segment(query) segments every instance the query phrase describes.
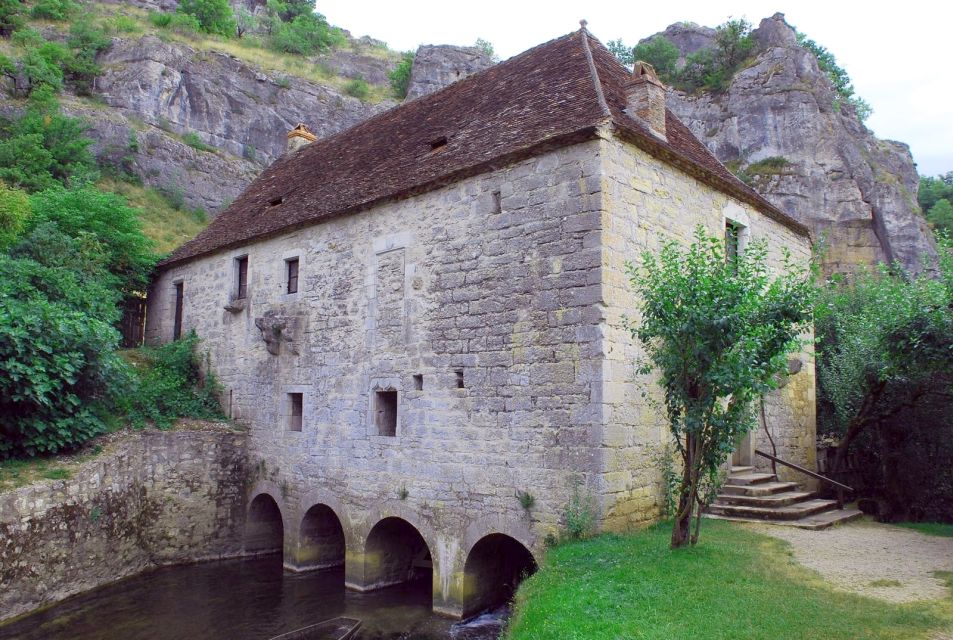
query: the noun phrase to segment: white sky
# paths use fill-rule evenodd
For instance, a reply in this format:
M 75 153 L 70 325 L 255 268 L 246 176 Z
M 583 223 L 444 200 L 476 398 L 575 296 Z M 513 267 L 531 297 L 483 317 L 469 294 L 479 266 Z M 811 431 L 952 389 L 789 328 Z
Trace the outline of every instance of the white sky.
M 780 10 L 789 23 L 829 49 L 851 76 L 858 94 L 872 104 L 874 112 L 866 124 L 880 137 L 909 143 L 921 175 L 932 175 L 953 170 L 953 80 L 949 62 L 951 56 L 950 27 L 953 22 L 953 2 L 908 0 L 888 11 L 877 7 L 887 4 L 805 0 L 777 0 L 771 4 L 749 0 L 616 1 L 592 0 L 588 2 L 495 0 L 472 2 L 425 0 L 374 2 L 355 0 L 318 0 L 317 8 L 333 24 L 349 30 L 355 36 L 369 35 L 387 42 L 393 49 L 412 50 L 420 44 L 473 44 L 478 37 L 490 41 L 503 59 L 578 28 L 578 20 L 586 18 L 589 30 L 603 42 L 620 38 L 631 44 L 680 20 L 714 27 L 731 17 L 745 17 L 756 26 L 760 20 Z

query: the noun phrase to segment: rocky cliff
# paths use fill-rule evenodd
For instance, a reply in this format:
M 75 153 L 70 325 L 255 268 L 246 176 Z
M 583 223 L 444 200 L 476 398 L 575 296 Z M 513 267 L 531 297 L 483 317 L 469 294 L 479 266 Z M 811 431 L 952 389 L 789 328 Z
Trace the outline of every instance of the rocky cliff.
M 798 45 L 796 35 L 780 13 L 762 21 L 753 34 L 756 43 L 754 60 L 735 75 L 726 92 L 689 94 L 671 90 L 668 105 L 718 157 L 776 205 L 811 227 L 816 241 L 826 244 L 825 265 L 828 271 L 847 271 L 859 264 L 898 260 L 909 269 L 918 269 L 922 255 L 934 253 L 932 236 L 916 202 L 918 176 L 908 147 L 902 143 L 877 139 L 863 124 L 849 106 L 838 107 L 835 90 L 810 51 Z M 712 42 L 713 30 L 681 23 L 663 31 L 684 56 Z

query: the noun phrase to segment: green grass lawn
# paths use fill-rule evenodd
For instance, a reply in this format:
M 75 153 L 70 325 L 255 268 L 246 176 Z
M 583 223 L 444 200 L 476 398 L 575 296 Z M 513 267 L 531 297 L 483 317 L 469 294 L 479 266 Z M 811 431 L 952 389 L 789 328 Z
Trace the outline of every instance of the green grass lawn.
M 728 522 L 706 521 L 698 548 L 669 551 L 670 526 L 664 524 L 630 536 L 602 536 L 591 540 L 559 546 L 548 552 L 538 573 L 523 583 L 516 597 L 516 607 L 508 635 L 509 640 L 566 639 L 606 640 L 641 639 L 744 640 L 903 639 L 928 638 L 931 632 L 953 627 L 953 598 L 910 605 L 897 605 L 832 590 L 814 573 L 796 564 L 784 543 Z
M 953 537 L 953 524 L 930 522 L 903 522 L 901 523 L 895 523 L 899 526 L 915 530 L 925 534 L 946 537 Z

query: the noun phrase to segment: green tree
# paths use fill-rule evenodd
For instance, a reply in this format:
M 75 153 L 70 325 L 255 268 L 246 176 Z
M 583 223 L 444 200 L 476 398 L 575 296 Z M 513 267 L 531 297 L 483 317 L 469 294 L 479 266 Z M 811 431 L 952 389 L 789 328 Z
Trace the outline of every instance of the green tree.
M 706 502 L 706 486 L 717 485 L 718 472 L 736 441 L 755 426 L 751 403 L 777 386 L 777 377 L 786 370 L 788 354 L 798 350 L 801 335 L 809 326 L 814 287 L 810 273 L 785 256 L 780 275 L 772 277 L 767 267 L 766 243 L 753 241 L 739 257 L 726 258 L 723 238 L 709 237 L 700 225 L 688 249 L 673 240 L 664 244 L 659 255 L 644 252 L 640 269 L 630 264 L 627 270 L 636 294 L 641 298 L 641 321 L 630 324 L 630 331 L 644 346 L 647 358 L 641 372 L 657 371 L 673 442 L 682 464 L 672 538 L 672 548 L 697 543 L 701 510 Z M 694 535 L 691 531 L 693 515 L 696 519 Z
M 21 28 L 25 23 L 24 13 L 25 9 L 24 3 L 20 0 L 0 0 L 0 37 L 7 38 L 15 31 Z
M 247 32 L 254 31 L 258 24 L 257 18 L 245 8 L 241 7 L 238 11 L 235 17 L 236 29 L 236 36 L 241 39 Z
M 414 52 L 404 52 L 400 61 L 394 69 L 389 73 L 389 78 L 392 90 L 395 97 L 402 99 L 406 97 L 409 89 L 410 80 L 414 59 Z
M 17 238 L 25 226 L 30 216 L 31 210 L 28 195 L 23 191 L 11 188 L 0 182 L 0 252 L 10 246 Z
M 922 211 L 927 212 L 941 199 L 945 199 L 953 202 L 953 171 L 935 177 L 925 176 L 920 178 L 918 194 L 918 201 L 921 207 Z
M 31 11 L 31 15 L 35 18 L 45 19 L 59 21 L 64 21 L 69 19 L 79 10 L 79 5 L 71 0 L 36 0 Z
M 953 249 L 948 240 L 941 238 L 938 249 L 938 273 L 914 276 L 883 266 L 875 272 L 861 272 L 850 280 L 836 279 L 823 289 L 817 311 L 819 409 L 821 428 L 840 437 L 835 468 L 841 468 L 851 445 L 863 434 L 872 431 L 884 442 L 893 442 L 898 433 L 893 428 L 894 419 L 930 400 L 948 403 L 953 397 Z M 897 468 L 887 467 L 884 478 L 892 511 L 903 512 L 900 497 L 888 494 L 896 485 Z M 883 460 L 890 460 L 889 445 L 881 450 Z
M 653 66 L 662 82 L 673 83 L 677 76 L 677 63 L 680 53 L 676 46 L 663 36 L 659 35 L 650 40 L 639 44 L 633 49 L 633 61 L 638 60 L 647 62 Z
M 631 68 L 635 60 L 633 53 L 633 48 L 624 43 L 623 39 L 609 40 L 606 44 L 607 49 L 624 65 Z
M 0 117 L 0 180 L 6 181 L 9 185 L 29 191 L 39 191 L 57 184 L 69 185 L 82 184 L 98 177 L 94 159 L 88 148 L 93 143 L 85 134 L 87 127 L 80 120 L 62 115 L 48 90 L 31 96 L 31 102 L 24 114 L 18 118 L 10 119 Z
M 278 22 L 273 25 L 268 45 L 273 49 L 280 52 L 301 55 L 310 55 L 319 51 L 325 50 L 342 42 L 343 38 L 338 29 L 331 28 L 320 14 L 311 14 L 307 15 L 299 15 L 290 22 Z
M 205 32 L 230 37 L 235 33 L 236 26 L 232 10 L 227 0 L 180 0 L 177 12 L 192 16 L 197 20 L 201 30 Z
M 927 218 L 936 230 L 949 234 L 953 233 L 953 205 L 948 199 L 943 199 L 938 201 L 930 209 L 927 214 Z
M 101 68 L 96 62 L 97 55 L 111 45 L 111 40 L 101 28 L 95 25 L 88 20 L 79 20 L 72 25 L 67 43 L 72 50 L 72 54 L 61 64 L 66 75 L 79 95 L 91 95 L 93 82 L 96 76 L 101 73 Z
M 499 58 L 496 54 L 493 44 L 489 41 L 478 37 L 474 45 L 477 49 L 481 50 L 488 58 L 494 62 L 499 62 Z

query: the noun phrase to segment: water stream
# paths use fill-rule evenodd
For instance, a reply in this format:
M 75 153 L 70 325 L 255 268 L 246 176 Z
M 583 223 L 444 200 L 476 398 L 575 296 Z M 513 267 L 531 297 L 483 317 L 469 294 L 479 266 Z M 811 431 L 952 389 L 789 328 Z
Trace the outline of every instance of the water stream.
M 0 628 L 0 640 L 260 640 L 340 615 L 363 620 L 358 640 L 446 640 L 451 637 L 487 640 L 498 637 L 499 626 L 474 624 L 461 627 L 430 612 L 431 585 L 429 579 L 365 594 L 345 590 L 343 569 L 297 574 L 282 571 L 279 555 L 262 558 L 233 560 L 157 569 L 69 598 L 63 602 Z

